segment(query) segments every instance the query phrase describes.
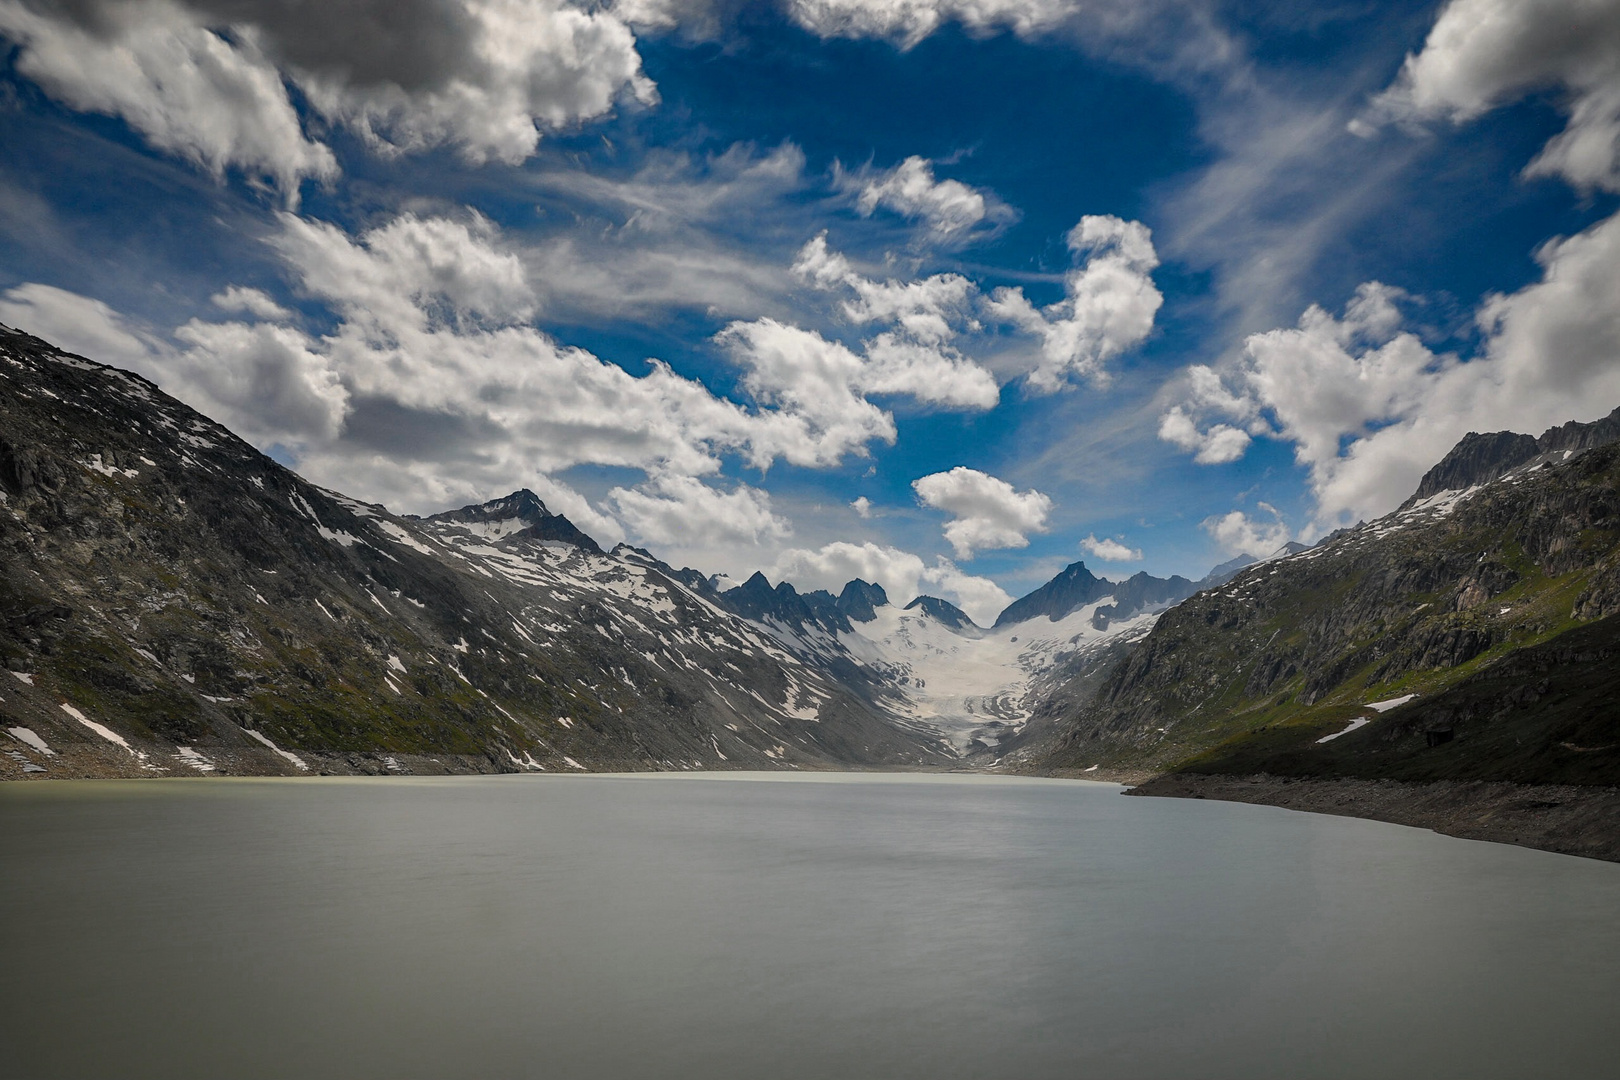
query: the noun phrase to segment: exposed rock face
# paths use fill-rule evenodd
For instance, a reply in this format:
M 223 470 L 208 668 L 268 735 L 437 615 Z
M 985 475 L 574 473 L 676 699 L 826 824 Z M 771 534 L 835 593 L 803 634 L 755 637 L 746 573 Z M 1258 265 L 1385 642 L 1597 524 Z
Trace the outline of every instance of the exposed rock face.
M 1425 474 L 1414 494 L 1402 509 L 1446 491 L 1465 490 L 1494 480 L 1519 467 L 1541 458 L 1560 457 L 1620 441 L 1620 407 L 1606 417 L 1591 423 L 1571 422 L 1548 430 L 1539 438 L 1507 431 L 1482 434 L 1470 432 L 1438 463 Z
M 527 491 L 426 519 L 403 518 L 308 483 L 139 377 L 59 352 L 40 340 L 7 330 L 0 334 L 0 702 L 0 741 L 49 775 L 136 775 L 217 767 L 260 772 L 311 770 L 523 769 L 825 766 L 830 763 L 915 763 L 939 758 L 935 743 L 897 728 L 869 700 L 783 649 L 768 632 L 714 602 L 714 590 L 630 547 L 609 554 Z M 22 767 L 0 754 L 0 776 Z
M 888 605 L 889 601 L 885 590 L 880 586 L 857 578 L 847 583 L 837 599 L 837 608 L 850 619 L 859 622 L 869 622 L 876 618 L 876 609 Z

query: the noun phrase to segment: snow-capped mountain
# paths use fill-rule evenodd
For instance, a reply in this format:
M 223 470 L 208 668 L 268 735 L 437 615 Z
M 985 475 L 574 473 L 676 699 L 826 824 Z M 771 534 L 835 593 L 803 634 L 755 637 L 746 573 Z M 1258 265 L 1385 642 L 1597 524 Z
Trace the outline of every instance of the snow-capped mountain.
M 800 594 L 786 581 L 774 586 L 757 573 L 743 586 L 720 594 L 720 602 L 756 622 L 792 653 L 832 673 L 846 686 L 856 686 L 901 727 L 939 740 L 958 756 L 997 756 L 1026 728 L 1044 694 L 1146 634 L 1163 610 L 1217 580 L 1160 579 L 1141 573 L 1119 583 L 1096 577 L 1079 561 L 1040 588 L 1009 606 L 990 629 L 979 627 L 954 605 L 933 596 L 918 596 L 903 607 L 891 604 L 881 588 L 859 580 L 849 582 L 837 598 L 826 592 Z M 1254 560 L 1244 556 L 1221 570 L 1227 574 Z
M 950 603 L 925 595 L 894 604 L 879 585 L 853 580 L 836 596 L 754 576 L 737 586 L 623 544 L 609 552 L 528 490 L 418 519 L 312 485 L 142 379 L 8 330 L 0 337 L 0 661 L 12 673 L 0 712 L 25 766 L 61 774 L 135 775 L 177 770 L 226 772 L 618 769 L 935 764 L 996 757 L 1020 737 L 1045 698 L 1151 626 L 1159 611 L 1197 588 L 1183 578 L 1105 581 L 1077 563 L 982 629 Z

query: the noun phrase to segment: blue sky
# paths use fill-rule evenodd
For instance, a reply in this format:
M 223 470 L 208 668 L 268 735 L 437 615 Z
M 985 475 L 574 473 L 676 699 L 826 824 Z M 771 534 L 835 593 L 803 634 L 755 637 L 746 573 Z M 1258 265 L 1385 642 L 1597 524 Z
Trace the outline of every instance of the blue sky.
M 529 487 L 603 540 L 640 543 L 679 564 L 830 587 L 855 574 L 958 601 L 981 621 L 1077 557 L 1104 574 L 1201 574 L 1215 562 L 1389 511 L 1462 433 L 1594 419 L 1620 404 L 1620 14 L 1594 0 L 1453 0 L 1448 4 L 1075 3 L 1070 0 L 633 0 L 581 8 L 554 0 L 420 0 L 304 6 L 257 0 L 85 0 L 71 5 L 0 0 L 0 320 L 145 374 L 323 485 L 416 513 Z

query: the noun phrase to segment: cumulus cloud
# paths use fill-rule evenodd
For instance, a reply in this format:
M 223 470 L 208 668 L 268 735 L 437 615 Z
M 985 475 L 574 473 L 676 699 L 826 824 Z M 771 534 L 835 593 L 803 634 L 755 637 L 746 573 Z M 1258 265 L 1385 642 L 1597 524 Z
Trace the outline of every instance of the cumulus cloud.
M 892 602 L 903 605 L 924 592 L 952 601 L 980 625 L 988 625 L 1013 599 L 990 579 L 965 573 L 943 556 L 930 566 L 920 556 L 895 548 L 867 542 L 857 544 L 838 540 L 817 549 L 787 549 L 779 555 L 772 572 L 778 580 L 789 580 L 802 590 L 821 588 L 836 592 L 848 581 L 857 578 L 882 585 Z
M 864 169 L 837 177 L 839 186 L 854 193 L 856 207 L 863 216 L 869 217 L 881 208 L 924 223 L 934 239 L 946 242 L 964 239 L 971 234 L 987 232 L 1016 220 L 1017 213 L 988 190 L 975 188 L 956 180 L 936 179 L 931 160 L 912 155 L 890 170 Z
M 859 496 L 849 504 L 859 517 L 863 519 L 871 519 L 873 512 L 872 504 L 869 499 L 865 496 Z
M 1269 520 L 1259 515 L 1251 516 L 1236 509 L 1224 515 L 1208 518 L 1201 525 L 1227 555 L 1246 554 L 1265 559 L 1291 540 L 1289 529 L 1278 511 L 1268 503 L 1261 502 L 1257 506 L 1269 516 Z
M 130 321 L 103 302 L 51 286 L 35 283 L 25 283 L 0 294 L 0 322 L 36 335 L 69 352 L 148 375 L 152 375 L 151 358 L 162 347 L 160 339 Z
M 883 38 L 909 49 L 947 22 L 957 21 L 972 32 L 984 33 L 1004 26 L 1028 38 L 1061 24 L 1082 8 L 1075 0 L 788 0 L 788 10 L 799 24 L 822 37 Z
M 1095 557 L 1104 561 L 1117 562 L 1129 562 L 1140 561 L 1143 557 L 1143 552 L 1139 549 L 1134 549 L 1117 540 L 1109 538 L 1098 539 L 1094 535 L 1089 535 L 1080 542 L 1081 548 Z
M 762 492 L 744 486 L 722 491 L 694 479 L 718 473 L 727 454 L 763 469 L 779 458 L 810 467 L 827 466 L 895 434 L 892 417 L 862 397 L 875 369 L 870 361 L 816 335 L 767 320 L 731 326 L 720 339 L 740 368 L 752 405 L 734 403 L 655 361 L 640 375 L 549 338 L 526 321 L 535 304 L 522 262 L 488 221 L 470 214 L 455 219 L 406 214 L 357 235 L 287 213 L 271 240 L 300 291 L 333 315 L 324 334 L 278 321 L 275 302 L 249 289 L 225 289 L 217 306 L 254 315 L 254 320 L 191 321 L 165 337 L 133 325 L 101 303 L 41 285 L 20 286 L 5 294 L 0 316 L 94 357 L 138 369 L 180 397 L 263 445 L 281 444 L 296 454 L 300 470 L 312 479 L 407 509 L 432 509 L 450 500 L 483 497 L 584 464 L 641 469 L 650 480 L 614 490 L 610 500 L 638 535 L 648 539 L 707 529 L 765 544 L 787 535 Z
M 1000 399 L 992 374 L 962 354 L 954 342 L 963 335 L 984 331 L 984 319 L 1012 326 L 1041 340 L 1040 356 L 1029 375 L 1029 385 L 1038 393 L 1051 393 L 1067 385 L 1072 376 L 1086 376 L 1099 383 L 1106 381 L 1105 361 L 1146 339 L 1163 298 L 1151 281 L 1150 272 L 1158 264 L 1147 227 L 1110 216 L 1087 216 L 1067 234 L 1070 248 L 1082 262 L 1065 277 L 1066 298 L 1041 310 L 1034 307 L 1019 288 L 1000 288 L 988 299 L 975 284 L 960 274 L 944 273 L 907 281 L 879 280 L 863 275 L 820 234 L 805 245 L 794 264 L 794 274 L 818 288 L 846 293 L 838 309 L 848 321 L 859 324 L 888 323 L 894 328 L 866 343 L 868 352 L 879 366 L 889 368 L 891 381 L 924 399 L 950 405 L 990 408 Z
M 1352 130 L 1363 135 L 1385 120 L 1414 121 L 1444 118 L 1460 124 L 1533 91 L 1557 87 L 1564 92 L 1570 119 L 1564 131 L 1549 142 L 1525 170 L 1530 176 L 1561 176 L 1579 189 L 1620 191 L 1620 6 L 1598 0 L 1451 0 L 1439 14 L 1420 52 L 1408 56 L 1396 81 L 1374 100 L 1367 114 L 1352 123 Z
M 893 418 L 858 393 L 865 362 L 850 350 L 815 333 L 768 319 L 753 322 L 729 324 L 716 338 L 744 371 L 743 385 L 761 405 L 777 405 L 784 420 L 780 434 L 784 455 L 794 464 L 828 465 L 875 439 L 893 443 L 895 436 Z
M 158 149 L 189 159 L 217 177 L 232 167 L 273 182 L 294 199 L 303 177 L 330 178 L 338 173 L 336 160 L 328 147 L 306 137 L 280 73 L 261 49 L 262 37 L 249 26 L 228 37 L 199 21 L 192 11 L 166 0 L 138 3 L 35 8 L 14 0 L 0 1 L 0 34 L 19 45 L 16 70 L 70 108 L 120 117 Z M 73 20 L 75 12 L 89 17 L 83 26 Z
M 1044 531 L 1053 500 L 1036 490 L 1019 492 L 1005 481 L 977 470 L 958 466 L 946 472 L 931 474 L 914 481 L 912 486 L 919 500 L 925 505 L 951 513 L 954 519 L 945 526 L 944 534 L 959 559 L 970 559 L 978 551 L 1001 548 L 1019 548 L 1028 546 L 1028 533 Z
M 1164 298 L 1151 281 L 1151 273 L 1159 264 L 1148 227 L 1139 222 L 1128 222 L 1110 215 L 1087 215 L 1068 233 L 1067 244 L 1077 260 L 1084 260 L 1065 276 L 1065 298 L 1043 309 L 1036 309 L 1019 288 L 998 288 L 988 306 L 995 317 L 1041 339 L 1041 360 L 1029 377 L 1029 387 L 1039 393 L 1053 393 L 1067 386 L 1075 376 L 1101 383 L 1107 381 L 1106 361 L 1147 339 Z
M 613 488 L 608 497 L 622 522 L 642 541 L 685 549 L 745 546 L 784 538 L 791 534 L 790 524 L 772 511 L 769 493 L 742 483 L 726 492 L 690 476 L 662 475 L 635 489 Z
M 1311 306 L 1294 327 L 1249 336 L 1242 359 L 1221 377 L 1210 369 L 1167 417 L 1160 435 L 1187 448 L 1206 445 L 1218 427 L 1199 428 L 1198 420 L 1243 423 L 1248 434 L 1279 438 L 1293 443 L 1297 460 L 1307 468 L 1318 505 L 1318 527 L 1327 528 L 1386 513 L 1410 494 L 1423 474 L 1467 431 L 1514 430 L 1534 433 L 1567 420 L 1593 420 L 1620 404 L 1620 310 L 1620 219 L 1617 215 L 1574 236 L 1550 241 L 1537 252 L 1543 278 L 1514 293 L 1488 296 L 1475 315 L 1484 340 L 1470 360 L 1432 353 L 1414 334 L 1400 330 L 1399 292 L 1377 283 L 1363 284 L 1340 317 Z
M 293 314 L 261 290 L 242 286 L 231 286 L 210 297 L 210 302 L 221 309 L 230 312 L 245 312 L 266 320 L 275 321 L 286 321 Z
M 289 4 L 268 0 L 93 0 L 63 6 L 0 1 L 0 33 L 20 46 L 16 69 L 70 108 L 120 116 L 161 150 L 184 156 L 219 176 L 232 167 L 270 180 L 294 202 L 301 179 L 335 177 L 338 167 L 329 147 L 308 135 L 288 94 L 291 85 L 325 122 L 347 127 L 381 153 L 398 153 L 452 145 L 470 162 L 520 162 L 535 152 L 541 133 L 605 115 L 625 96 L 651 104 L 657 91 L 643 73 L 632 30 L 613 11 L 552 0 L 369 0 L 340 4 Z

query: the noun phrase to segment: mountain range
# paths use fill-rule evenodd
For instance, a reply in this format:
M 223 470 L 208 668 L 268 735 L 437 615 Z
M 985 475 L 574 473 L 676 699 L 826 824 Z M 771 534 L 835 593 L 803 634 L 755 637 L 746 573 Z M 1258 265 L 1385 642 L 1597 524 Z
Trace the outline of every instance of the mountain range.
M 1199 580 L 1138 574 L 1114 583 L 1076 562 L 982 627 L 940 597 L 892 598 L 870 581 L 806 592 L 756 573 L 738 585 L 622 544 L 609 551 L 528 491 L 423 517 L 404 516 L 311 484 L 141 378 L 0 327 L 0 667 L 0 726 L 8 735 L 0 776 L 810 768 L 974 767 L 1155 779 L 1144 789 L 1243 777 L 1606 786 L 1620 776 L 1620 664 L 1620 415 L 1531 435 L 1470 433 L 1424 477 L 1413 497 L 1388 516 L 1259 558 L 1243 554 Z

